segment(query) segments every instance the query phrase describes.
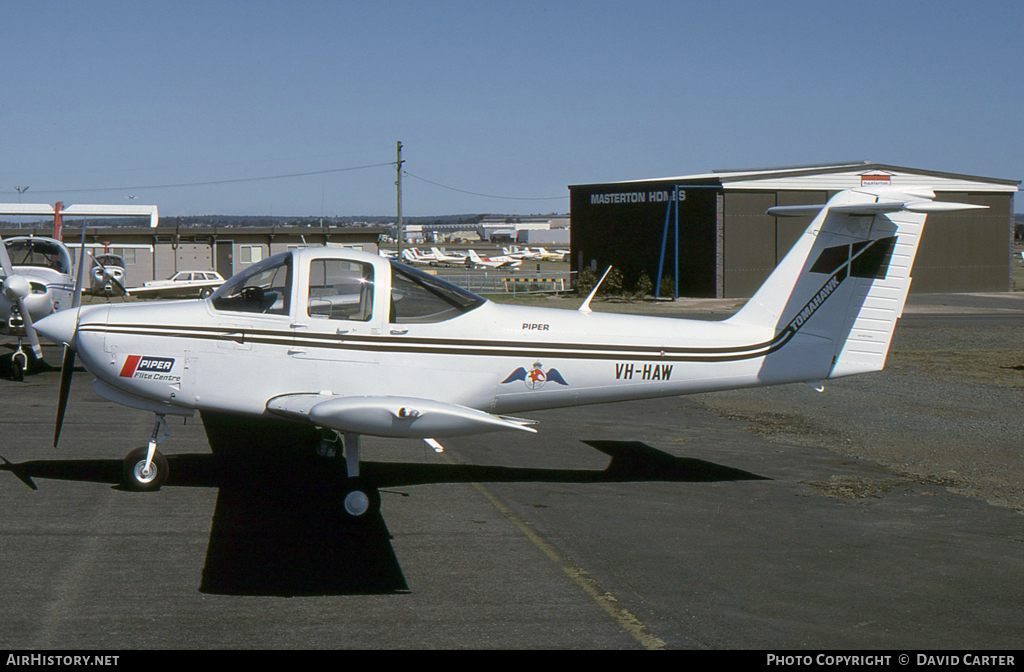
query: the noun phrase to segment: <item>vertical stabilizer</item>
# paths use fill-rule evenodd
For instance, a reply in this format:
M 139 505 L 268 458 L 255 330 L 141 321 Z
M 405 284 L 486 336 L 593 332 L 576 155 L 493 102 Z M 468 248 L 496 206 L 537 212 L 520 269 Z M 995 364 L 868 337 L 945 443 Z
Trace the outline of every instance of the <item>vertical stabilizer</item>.
M 911 282 L 911 272 L 927 213 L 986 207 L 933 201 L 934 192 L 904 192 L 881 188 L 842 191 L 822 207 L 804 234 L 742 310 L 728 321 L 733 324 L 753 328 L 774 327 L 778 348 L 765 358 L 761 378 L 767 381 L 789 379 L 789 372 L 816 370 L 823 379 L 879 370 L 883 367 L 897 319 L 901 316 Z M 771 208 L 767 213 L 778 216 L 812 214 L 808 206 Z M 793 339 L 814 348 L 782 348 Z

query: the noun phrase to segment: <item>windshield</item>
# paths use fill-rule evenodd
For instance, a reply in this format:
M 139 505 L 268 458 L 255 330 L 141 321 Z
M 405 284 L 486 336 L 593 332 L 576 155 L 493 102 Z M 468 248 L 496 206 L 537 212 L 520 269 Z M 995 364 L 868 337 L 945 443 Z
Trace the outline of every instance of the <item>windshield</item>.
M 4 242 L 11 261 L 12 266 L 31 266 L 49 268 L 64 274 L 70 274 L 70 256 L 62 246 L 53 241 L 40 239 L 13 239 Z
M 105 254 L 96 256 L 95 260 L 99 263 L 105 266 L 117 266 L 124 267 L 124 261 L 119 255 Z
M 289 315 L 292 283 L 292 255 L 288 251 L 268 258 L 239 273 L 219 288 L 211 297 L 212 306 L 218 310 L 241 312 L 250 312 Z
M 394 323 L 428 323 L 444 321 L 473 310 L 484 303 L 485 299 L 455 285 L 436 277 L 395 261 L 391 261 L 392 271 L 392 281 L 391 300 L 389 322 Z

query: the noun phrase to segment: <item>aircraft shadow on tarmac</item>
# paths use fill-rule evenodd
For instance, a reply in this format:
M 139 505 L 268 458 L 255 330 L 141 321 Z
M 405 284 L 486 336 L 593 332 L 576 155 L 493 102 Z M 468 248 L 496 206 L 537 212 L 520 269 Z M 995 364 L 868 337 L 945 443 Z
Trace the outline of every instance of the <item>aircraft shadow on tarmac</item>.
M 219 487 L 200 590 L 212 594 L 282 596 L 404 593 L 409 590 L 391 544 L 391 535 L 380 513 L 356 524 L 346 520 L 342 512 L 337 472 L 324 468 L 324 460 L 279 453 L 241 460 L 213 454 L 167 455 L 170 475 L 166 487 Z M 699 482 L 764 480 L 763 476 L 697 459 L 675 457 L 639 442 L 591 440 L 584 443 L 612 457 L 605 470 L 539 469 L 476 465 L 362 462 L 361 474 L 366 484 L 377 489 L 429 484 L 484 482 L 618 483 L 627 482 Z M 35 490 L 34 478 L 109 483 L 120 489 L 122 460 L 46 460 L 11 463 L 0 457 L 0 470 L 9 471 Z

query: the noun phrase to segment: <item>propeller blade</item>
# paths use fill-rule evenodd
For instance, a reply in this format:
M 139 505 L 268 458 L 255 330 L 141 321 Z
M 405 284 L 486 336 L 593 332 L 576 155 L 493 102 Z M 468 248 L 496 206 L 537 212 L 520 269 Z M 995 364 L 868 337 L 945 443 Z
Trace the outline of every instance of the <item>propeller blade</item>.
M 5 277 L 9 277 L 13 276 L 13 267 L 8 252 L 1 236 L 0 239 L 0 267 L 3 270 Z
M 65 344 L 61 372 L 61 376 L 57 414 L 55 425 L 54 447 L 57 448 L 64 418 L 69 395 L 75 358 L 74 344 L 81 312 L 81 301 L 83 285 L 84 259 L 87 252 L 85 247 L 86 229 L 83 222 L 80 251 L 79 253 L 77 275 L 74 293 L 72 300 L 72 310 L 75 310 L 75 329 L 69 342 Z
M 90 253 L 90 257 L 95 264 L 99 266 L 103 273 L 105 278 L 109 279 L 112 284 L 116 287 L 121 296 L 126 296 L 130 294 L 123 284 L 114 277 L 113 273 L 108 273 L 106 266 Z
M 126 287 L 119 281 L 115 278 L 111 277 L 110 279 L 113 284 L 117 287 L 119 292 L 121 296 L 128 296 L 129 293 Z
M 84 221 L 82 226 L 81 243 L 78 258 L 78 266 L 74 292 L 72 298 L 72 308 L 77 308 L 80 306 L 83 289 L 84 260 L 87 253 L 85 245 L 86 239 L 86 229 Z
M 24 298 L 20 298 L 17 303 L 22 317 L 27 340 L 35 357 L 40 360 L 43 358 L 42 352 L 37 334 L 32 324 L 31 316 L 29 314 Z
M 67 405 L 71 383 L 72 373 L 76 357 L 75 350 L 65 344 L 61 373 L 58 405 L 53 446 L 57 448 Z

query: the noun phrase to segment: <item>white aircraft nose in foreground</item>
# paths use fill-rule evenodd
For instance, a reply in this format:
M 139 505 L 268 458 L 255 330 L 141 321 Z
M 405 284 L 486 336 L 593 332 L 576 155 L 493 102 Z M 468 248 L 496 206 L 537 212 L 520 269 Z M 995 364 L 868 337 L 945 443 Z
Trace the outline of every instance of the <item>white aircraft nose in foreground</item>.
M 910 273 L 927 212 L 980 207 L 933 201 L 934 193 L 864 189 L 840 192 L 818 211 L 808 229 L 751 300 L 733 317 L 717 322 L 592 313 L 587 299 L 578 311 L 498 305 L 402 264 L 344 248 L 307 248 L 273 256 L 231 278 L 208 300 L 103 305 L 52 315 L 35 326 L 46 338 L 71 346 L 95 378 L 94 389 L 103 398 L 156 414 L 151 441 L 126 457 L 125 479 L 130 488 L 155 489 L 167 479 L 167 463 L 155 448 L 166 434 L 165 416 L 200 413 L 215 451 L 230 448 L 232 428 L 253 427 L 314 444 L 345 446 L 344 509 L 356 518 L 380 505 L 374 488 L 359 479 L 359 436 L 421 438 L 439 448 L 436 438 L 506 430 L 535 432 L 532 422 L 508 415 L 540 409 L 833 378 L 882 369 L 894 328 L 910 287 Z M 65 365 L 57 429 L 59 433 L 71 368 Z M 801 207 L 772 209 L 771 214 L 809 214 Z

